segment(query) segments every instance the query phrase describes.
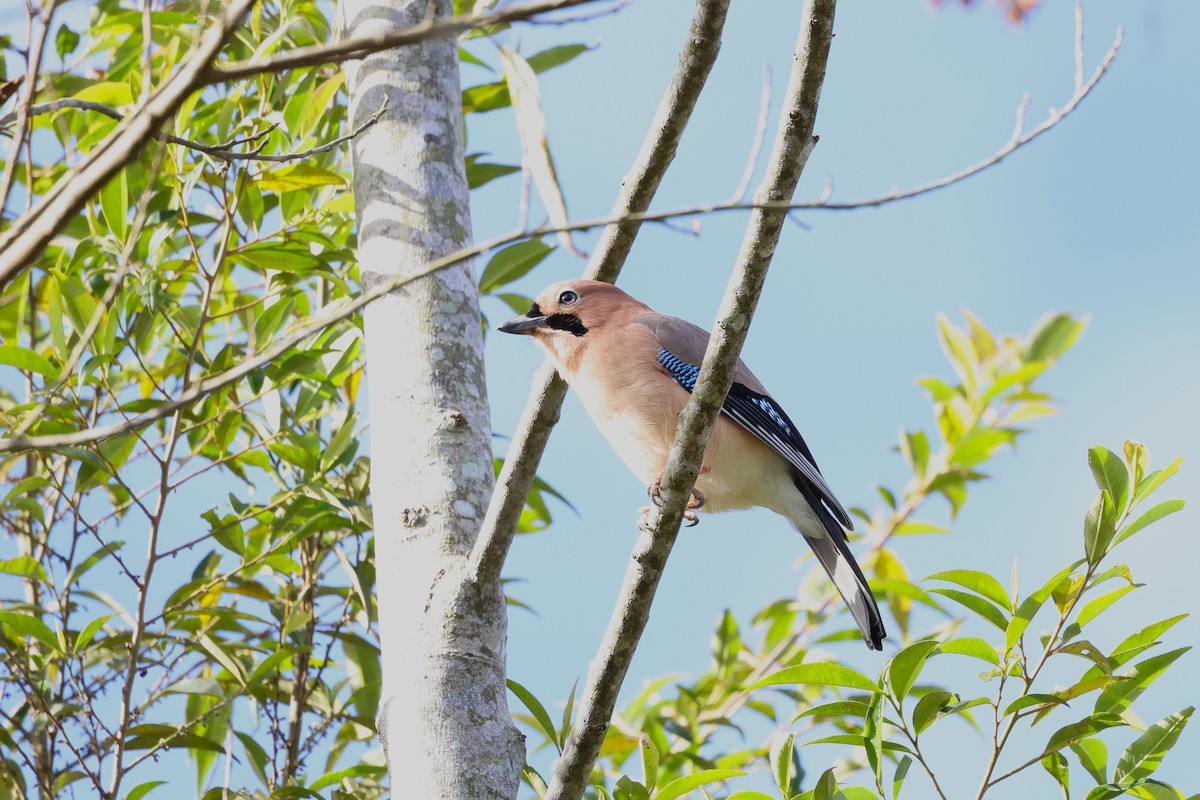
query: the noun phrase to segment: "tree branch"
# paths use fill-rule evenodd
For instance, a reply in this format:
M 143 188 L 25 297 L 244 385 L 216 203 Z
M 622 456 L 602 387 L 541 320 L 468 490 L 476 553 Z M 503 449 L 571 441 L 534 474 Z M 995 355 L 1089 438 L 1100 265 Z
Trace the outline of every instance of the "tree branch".
M 718 53 L 730 0 L 699 0 L 674 76 L 663 97 L 637 159 L 625 178 L 609 222 L 584 274 L 589 277 L 614 283 L 626 259 L 642 222 L 634 216 L 647 210 L 674 155 Z M 505 460 L 472 557 L 470 569 L 477 580 L 498 579 L 552 428 L 557 423 L 567 386 L 548 363 L 535 374 L 530 396 Z
M 691 397 L 684 409 L 661 482 L 663 503 L 635 546 L 618 602 L 598 656 L 591 666 L 578 714 L 546 796 L 547 800 L 577 800 L 582 796 L 609 726 L 616 699 L 648 618 L 655 591 L 678 532 L 683 512 L 701 467 L 704 451 L 734 377 L 737 361 L 787 214 L 779 208 L 759 208 L 753 214 Z M 756 203 L 787 203 L 793 195 L 814 142 L 813 130 L 833 32 L 835 0 L 806 0 L 792 73 L 768 171 L 755 196 Z
M 80 165 L 68 171 L 31 210 L 17 218 L 9 229 L 0 236 L 0 288 L 18 271 L 32 264 L 56 234 L 73 219 L 89 198 L 130 162 L 195 89 L 203 85 L 211 62 L 256 0 L 231 0 L 224 7 L 218 22 L 198 40 L 189 58 L 160 88 L 114 129 L 113 133 L 95 148 Z
M 265 73 L 272 73 L 287 69 L 340 63 L 363 58 L 374 53 L 439 37 L 450 36 L 525 19 L 538 15 L 597 1 L 593 0 L 537 0 L 530 2 L 510 5 L 489 14 L 459 16 L 436 19 L 430 18 L 410 27 L 375 35 L 346 39 L 331 45 L 316 45 L 292 50 L 273 57 L 232 63 L 220 68 L 210 68 L 205 75 L 204 83 L 211 84 L 231 81 Z

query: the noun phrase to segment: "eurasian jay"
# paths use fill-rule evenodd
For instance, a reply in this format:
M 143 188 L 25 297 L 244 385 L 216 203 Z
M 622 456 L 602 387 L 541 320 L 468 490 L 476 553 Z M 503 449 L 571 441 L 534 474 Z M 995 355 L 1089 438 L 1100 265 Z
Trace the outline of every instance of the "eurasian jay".
M 501 332 L 531 335 L 579 397 L 591 418 L 627 466 L 649 486 L 648 492 L 657 502 L 657 487 L 676 433 L 677 420 L 694 386 L 708 341 L 708 333 L 687 321 L 659 314 L 607 282 L 572 280 L 551 285 L 539 295 L 527 314 L 499 325 Z M 853 529 L 851 519 L 822 476 L 809 449 L 789 417 L 739 359 L 735 379 L 709 441 L 687 516 L 694 524 L 696 508 L 714 512 L 763 506 L 787 518 L 804 538 L 846 602 L 869 648 L 879 650 L 886 635 L 878 605 L 848 546 L 844 529 Z

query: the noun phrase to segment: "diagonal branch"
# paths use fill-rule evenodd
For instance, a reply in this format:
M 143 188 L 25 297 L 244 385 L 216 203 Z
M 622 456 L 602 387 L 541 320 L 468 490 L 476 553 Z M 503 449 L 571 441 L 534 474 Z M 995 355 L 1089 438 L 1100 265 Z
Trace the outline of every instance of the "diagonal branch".
M 734 377 L 737 361 L 787 214 L 778 208 L 754 211 L 691 397 L 682 414 L 661 483 L 663 504 L 634 548 L 619 599 L 598 656 L 591 666 L 579 711 L 546 796 L 547 800 L 577 800 L 583 795 L 610 723 L 618 694 L 649 615 L 652 599 L 678 532 L 684 508 L 700 470 L 706 445 Z M 794 65 L 768 171 L 754 198 L 759 203 L 788 203 L 793 195 L 815 139 L 813 129 L 833 33 L 835 0 L 806 0 Z
M 591 278 L 614 282 L 628 255 L 642 221 L 631 216 L 647 211 L 676 150 L 719 51 L 730 0 L 699 0 L 673 79 L 662 99 L 638 158 L 622 184 L 623 189 L 612 211 L 613 221 L 606 227 L 585 274 Z M 567 386 L 548 363 L 535 375 L 530 396 L 504 463 L 471 560 L 470 571 L 479 580 L 497 580 L 551 431 L 557 422 Z
M 213 84 L 296 68 L 340 63 L 363 58 L 374 53 L 439 37 L 456 36 L 462 33 L 528 19 L 535 16 L 592 2 L 597 0 L 536 0 L 532 2 L 513 4 L 488 14 L 459 16 L 436 19 L 430 18 L 410 27 L 369 36 L 351 38 L 329 45 L 317 45 L 291 50 L 272 57 L 232 63 L 220 68 L 210 68 L 204 82 Z M 612 10 L 619 8 L 624 4 L 619 3 Z
M 224 6 L 218 22 L 199 39 L 190 56 L 172 76 L 132 114 L 116 126 L 112 134 L 93 150 L 80 165 L 68 171 L 31 210 L 17 218 L 9 229 L 0 236 L 0 288 L 19 271 L 31 265 L 58 232 L 71 221 L 89 198 L 130 162 L 195 89 L 202 86 L 210 64 L 256 0 L 232 0 Z

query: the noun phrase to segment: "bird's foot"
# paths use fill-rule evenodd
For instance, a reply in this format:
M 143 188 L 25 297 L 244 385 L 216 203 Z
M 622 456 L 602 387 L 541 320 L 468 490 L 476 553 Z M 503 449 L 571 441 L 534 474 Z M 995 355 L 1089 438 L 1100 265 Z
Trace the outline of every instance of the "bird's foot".
M 706 501 L 705 495 L 694 486 L 682 517 L 687 527 L 693 527 L 699 523 L 699 518 L 696 512 L 705 505 Z M 655 506 L 662 507 L 661 492 L 661 473 L 652 482 L 647 488 L 647 494 Z M 639 523 L 639 528 L 646 530 L 644 525 L 648 525 L 648 513 L 650 509 L 646 507 L 643 511 L 642 519 Z

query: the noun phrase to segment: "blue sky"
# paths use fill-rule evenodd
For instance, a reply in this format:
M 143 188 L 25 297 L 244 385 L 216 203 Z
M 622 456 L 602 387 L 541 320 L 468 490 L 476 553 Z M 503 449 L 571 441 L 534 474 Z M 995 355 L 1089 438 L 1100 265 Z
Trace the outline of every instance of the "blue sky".
M 915 577 L 962 566 L 1008 575 L 1016 559 L 1026 586 L 1040 583 L 1080 551 L 1082 518 L 1096 491 L 1085 461 L 1088 446 L 1143 440 L 1160 467 L 1176 456 L 1198 456 L 1200 241 L 1194 78 L 1200 70 L 1193 34 L 1200 24 L 1200 5 L 1152 2 L 1086 5 L 1086 68 L 1089 75 L 1122 24 L 1126 39 L 1114 68 L 1070 119 L 993 170 L 940 193 L 874 210 L 806 213 L 786 229 L 743 356 L 803 430 L 835 492 L 848 504 L 874 504 L 874 485 L 903 486 L 903 465 L 893 448 L 898 427 L 932 427 L 928 404 L 914 377 L 951 374 L 935 338 L 934 315 L 968 308 L 997 332 L 1024 333 L 1047 310 L 1091 315 L 1089 331 L 1041 385 L 1059 399 L 1063 415 L 1036 424 L 1016 450 L 1000 457 L 952 526 L 957 536 L 905 540 L 900 549 Z M 1049 3 L 1016 30 L 985 2 L 971 10 L 906 3 L 842 3 L 816 131 L 820 136 L 797 195 L 815 199 L 830 178 L 837 200 L 873 196 L 949 174 L 994 152 L 1010 136 L 1017 104 L 1030 92 L 1030 126 L 1073 93 L 1073 4 Z M 561 512 L 551 533 L 518 539 L 506 573 L 528 579 L 513 591 L 539 614 L 513 613 L 510 631 L 510 674 L 546 701 L 563 699 L 592 659 L 624 572 L 644 491 L 602 440 L 575 399 L 569 397 L 541 471 L 581 512 Z M 618 14 L 576 27 L 521 29 L 526 54 L 562 42 L 599 42 L 595 50 L 541 78 L 554 160 L 574 219 L 607 214 L 673 68 L 693 8 L 691 2 L 635 3 Z M 626 686 L 627 695 L 655 676 L 704 671 L 712 629 L 725 607 L 744 621 L 764 604 L 795 594 L 803 545 L 784 521 L 764 511 L 710 517 L 679 538 Z M 738 183 L 754 131 L 764 62 L 773 68 L 772 133 L 798 27 L 798 3 L 733 4 L 720 58 L 655 205 L 660 208 L 726 198 Z M 710 327 L 744 231 L 744 214 L 703 218 L 699 238 L 648 226 L 639 238 L 619 284 L 657 309 Z M 1091 634 L 1101 648 L 1157 619 L 1200 608 L 1194 581 L 1199 486 L 1191 462 L 1161 495 L 1186 499 L 1190 507 L 1147 532 L 1123 557 L 1142 588 L 1125 598 Z M 494 430 L 512 432 L 540 356 L 526 340 L 492 334 L 487 350 Z M 941 764 L 952 796 L 975 791 L 985 746 L 965 725 L 947 723 L 929 749 L 954 748 Z M 1150 722 L 1197 701 L 1191 653 L 1144 696 L 1143 716 Z M 517 218 L 515 178 L 476 192 L 474 215 L 477 238 L 509 230 Z M 519 148 L 510 114 L 501 112 L 472 118 L 469 147 L 515 161 Z M 582 271 L 582 261 L 558 252 L 517 286 L 527 294 Z M 1196 791 L 1186 755 L 1200 743 L 1196 728 L 1188 730 L 1159 775 Z M 1051 793 L 1052 781 L 1037 768 L 988 794 L 999 798 Z M 838 654 L 870 674 L 886 659 L 852 642 Z M 1194 616 L 1172 630 L 1163 649 L 1197 642 L 1200 624 Z M 805 750 L 806 767 L 819 772 L 833 753 Z M 965 692 L 990 690 L 968 673 L 954 677 Z M 495 323 L 510 313 L 491 300 L 483 309 Z M 1049 721 L 1026 741 L 1035 748 L 1053 731 Z M 945 505 L 935 501 L 926 515 L 945 522 Z M 1086 714 L 1086 704 L 1061 715 L 1060 725 Z M 1076 793 L 1088 779 L 1076 766 Z

